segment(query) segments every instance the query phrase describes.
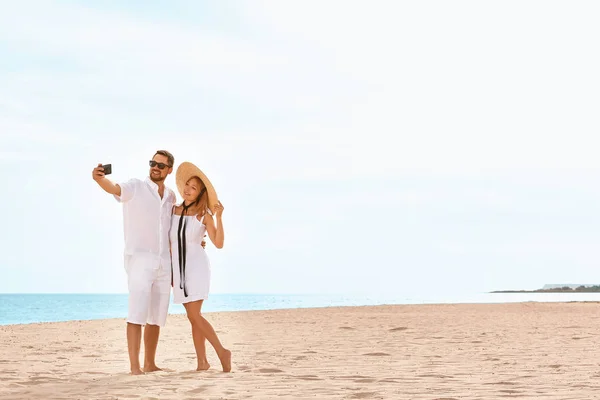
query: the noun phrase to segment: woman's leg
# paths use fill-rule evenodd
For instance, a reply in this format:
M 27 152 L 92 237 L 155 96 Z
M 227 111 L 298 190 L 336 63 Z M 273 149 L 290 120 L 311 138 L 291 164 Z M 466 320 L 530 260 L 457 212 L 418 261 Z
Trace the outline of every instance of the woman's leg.
M 215 350 L 221 362 L 224 372 L 230 372 L 231 368 L 231 352 L 223 347 L 210 323 L 201 315 L 201 309 L 203 300 L 193 302 L 185 303 L 184 306 L 186 308 L 187 316 L 194 329 L 195 328 L 200 331 L 203 336 L 209 341 Z
M 192 334 L 195 348 L 197 356 L 197 371 L 206 370 L 210 368 L 206 355 L 206 348 L 205 343 L 206 339 L 201 330 L 192 323 Z

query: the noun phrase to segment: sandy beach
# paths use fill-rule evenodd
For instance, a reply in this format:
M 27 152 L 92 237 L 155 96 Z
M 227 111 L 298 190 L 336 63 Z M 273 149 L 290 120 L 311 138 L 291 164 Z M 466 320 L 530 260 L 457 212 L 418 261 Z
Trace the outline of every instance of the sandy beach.
M 598 397 L 600 386 L 600 303 L 517 303 L 512 304 L 414 305 L 328 308 L 218 313 L 205 313 L 233 354 L 233 371 L 223 374 L 214 351 L 207 345 L 211 370 L 195 372 L 195 355 L 187 319 L 182 315 L 171 315 L 162 333 L 156 362 L 164 371 L 138 376 L 129 376 L 123 319 L 0 326 L 0 399 L 455 399 L 527 398 L 536 399 L 589 399 Z

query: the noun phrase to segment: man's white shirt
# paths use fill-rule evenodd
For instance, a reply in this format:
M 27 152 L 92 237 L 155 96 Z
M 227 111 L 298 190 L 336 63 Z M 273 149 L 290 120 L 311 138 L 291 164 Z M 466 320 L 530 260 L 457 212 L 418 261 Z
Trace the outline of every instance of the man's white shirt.
M 156 269 L 160 264 L 170 267 L 171 263 L 169 237 L 171 223 L 172 209 L 176 199 L 175 193 L 170 189 L 165 187 L 162 200 L 158 192 L 158 185 L 149 178 L 142 180 L 135 178 L 120 184 L 121 196 L 114 196 L 118 202 L 123 203 L 123 216 L 125 245 L 124 252 L 125 256 L 141 255 L 154 256 L 157 262 Z

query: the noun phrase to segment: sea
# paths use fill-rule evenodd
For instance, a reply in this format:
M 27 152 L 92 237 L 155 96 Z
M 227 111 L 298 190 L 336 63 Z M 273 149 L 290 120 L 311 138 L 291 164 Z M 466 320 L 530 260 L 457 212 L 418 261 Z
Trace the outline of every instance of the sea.
M 212 294 L 203 306 L 203 312 L 223 312 L 236 311 L 355 306 L 404 304 L 441 304 L 486 303 L 539 302 L 568 302 L 579 301 L 600 302 L 600 293 L 475 293 L 471 294 L 412 296 L 388 294 L 268 294 Z M 127 314 L 127 294 L 0 294 L 0 325 L 23 324 L 80 320 L 88 320 L 118 318 L 125 318 Z M 186 314 L 183 306 L 171 303 L 169 314 Z

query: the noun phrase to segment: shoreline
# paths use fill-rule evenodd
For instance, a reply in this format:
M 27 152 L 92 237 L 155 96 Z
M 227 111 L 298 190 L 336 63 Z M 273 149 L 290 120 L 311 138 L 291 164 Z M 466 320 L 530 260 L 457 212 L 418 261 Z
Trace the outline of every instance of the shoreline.
M 208 316 L 218 314 L 240 313 L 269 312 L 283 311 L 304 310 L 342 309 L 353 308 L 380 307 L 411 306 L 453 304 L 455 303 L 430 303 L 408 304 L 393 304 L 356 305 L 335 305 L 331 306 L 303 307 L 277 308 L 253 310 L 254 309 L 242 310 L 210 311 L 203 311 L 202 314 Z M 0 332 L 4 326 L 5 327 L 28 326 L 71 323 L 80 323 L 104 321 L 108 322 L 117 321 L 125 322 L 126 317 L 112 317 L 110 318 L 81 319 L 54 321 L 42 321 L 25 323 L 7 324 L 0 324 Z M 185 313 L 169 313 L 167 319 L 167 328 L 170 318 L 179 317 L 185 317 Z M 466 304 L 474 304 L 472 303 L 463 303 Z M 485 304 L 483 303 L 475 303 L 478 304 Z
M 600 302 L 600 295 L 598 300 L 569 300 L 565 299 L 555 300 L 539 300 L 523 299 L 512 301 L 502 301 L 496 302 L 486 301 L 467 301 L 447 302 L 439 301 L 412 303 L 379 303 L 356 305 L 334 305 L 312 306 L 288 307 L 280 307 L 253 309 L 228 310 L 202 311 L 206 315 L 228 313 L 239 313 L 263 311 L 313 310 L 343 308 L 353 308 L 376 307 L 386 306 L 393 307 L 399 306 L 448 305 L 505 304 L 533 303 L 550 304 L 570 303 L 574 302 L 581 303 L 589 303 Z M 0 322 L 0 328 L 14 326 L 29 326 L 51 324 L 56 324 L 72 322 L 76 323 L 98 321 L 125 321 L 126 316 L 121 316 L 117 317 L 80 319 L 75 319 L 44 321 L 39 321 L 12 323 L 5 324 Z M 511 291 L 493 291 L 486 294 L 528 294 L 532 293 L 539 294 L 571 294 L 571 292 L 539 292 Z M 168 314 L 169 318 L 185 315 L 185 311 Z M 584 294 L 600 293 L 598 292 L 580 292 Z

